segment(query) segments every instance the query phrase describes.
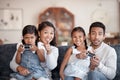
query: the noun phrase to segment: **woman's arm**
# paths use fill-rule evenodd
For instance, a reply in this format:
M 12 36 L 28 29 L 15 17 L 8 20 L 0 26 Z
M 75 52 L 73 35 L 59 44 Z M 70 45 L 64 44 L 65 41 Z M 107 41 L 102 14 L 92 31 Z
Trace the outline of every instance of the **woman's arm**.
M 46 59 L 46 64 L 49 69 L 52 70 L 57 66 L 58 53 L 58 48 L 56 47 L 51 46 L 51 51 L 48 55 L 47 53 L 45 57 Z
M 10 67 L 13 71 L 17 72 L 17 67 L 20 65 L 16 63 L 15 59 L 17 52 L 18 51 L 16 51 L 13 58 L 10 62 Z
M 45 58 L 45 64 L 47 67 L 48 68 L 51 70 L 52 70 L 57 66 L 58 52 L 58 48 L 54 46 L 50 46 L 50 44 L 43 44 L 42 42 L 38 42 L 38 47 L 42 52 Z
M 18 72 L 22 75 L 27 75 L 29 73 L 28 69 L 25 68 L 16 63 L 16 59 L 17 51 L 16 51 L 14 55 L 12 60 L 10 62 L 10 67 L 14 72 Z M 18 48 L 20 45 L 21 44 L 17 44 L 17 48 L 18 50 Z
M 16 63 L 16 59 L 17 51 L 16 49 L 15 55 L 14 53 L 13 59 L 10 61 L 10 67 L 13 71 L 17 72 L 17 67 L 20 65 Z M 17 50 L 20 45 L 21 44 L 19 44 L 17 44 L 17 48 L 16 48 Z

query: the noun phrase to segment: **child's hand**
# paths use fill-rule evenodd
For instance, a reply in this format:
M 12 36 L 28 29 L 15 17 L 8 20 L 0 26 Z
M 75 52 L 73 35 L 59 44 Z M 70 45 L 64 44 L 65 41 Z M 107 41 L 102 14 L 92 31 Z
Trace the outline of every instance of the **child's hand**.
M 21 66 L 19 66 L 18 65 L 17 70 L 21 75 L 25 76 L 29 74 L 30 73 L 29 70 Z
M 95 54 L 89 51 L 88 50 L 87 55 L 92 58 L 93 56 L 94 58 Z
M 35 45 L 31 45 L 30 50 L 33 51 L 37 51 L 38 49 L 39 48 Z
M 17 52 L 21 53 L 21 52 L 25 51 L 24 50 L 22 43 L 18 48 Z
M 77 54 L 76 55 L 77 58 L 80 59 L 85 59 L 87 56 L 86 51 L 82 51 L 81 53 Z
M 61 80 L 65 80 L 64 79 L 65 76 L 63 72 L 58 73 L 60 74 L 60 76 Z

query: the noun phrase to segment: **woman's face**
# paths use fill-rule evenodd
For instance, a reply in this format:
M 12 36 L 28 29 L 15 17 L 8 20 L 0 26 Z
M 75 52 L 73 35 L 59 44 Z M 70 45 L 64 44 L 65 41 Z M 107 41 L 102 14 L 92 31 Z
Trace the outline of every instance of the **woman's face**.
M 23 41 L 24 39 L 25 44 L 30 44 L 35 45 L 35 42 L 37 38 L 34 33 L 32 34 L 28 34 L 30 33 L 26 34 L 23 36 Z
M 38 33 L 40 37 L 40 41 L 44 43 L 44 44 L 48 44 L 49 43 L 53 40 L 54 36 L 55 32 L 54 34 L 54 29 L 52 27 L 48 26 L 44 27 L 46 28 L 42 28 L 44 29 L 38 32 Z
M 83 45 L 84 43 L 85 37 L 83 33 L 84 32 L 76 31 L 74 33 L 73 31 L 72 38 L 73 44 L 75 44 L 77 46 Z

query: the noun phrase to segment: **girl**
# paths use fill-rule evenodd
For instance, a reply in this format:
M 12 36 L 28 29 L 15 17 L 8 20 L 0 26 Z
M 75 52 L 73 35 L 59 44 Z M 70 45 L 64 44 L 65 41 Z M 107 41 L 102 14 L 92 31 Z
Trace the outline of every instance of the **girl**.
M 38 49 L 36 45 L 37 43 L 37 39 L 38 35 L 36 27 L 32 25 L 28 25 L 24 27 L 22 33 L 23 38 L 22 43 L 23 44 L 20 44 L 16 52 L 16 56 L 14 58 L 16 62 L 16 63 L 20 65 L 19 67 L 21 67 L 21 71 L 19 68 L 18 71 L 19 72 L 13 73 L 9 76 L 14 77 L 11 79 L 15 78 L 13 79 L 22 80 L 40 80 L 41 77 L 43 77 L 47 79 L 48 77 L 43 67 L 41 67 L 40 62 L 41 61 L 45 60 L 44 59 L 44 56 L 40 55 L 42 54 L 40 50 Z
M 71 76 L 68 78 L 72 77 L 70 78 L 74 78 L 74 80 L 84 80 L 86 75 L 87 75 L 88 70 L 89 72 L 90 57 L 87 57 L 87 46 L 85 32 L 82 27 L 76 27 L 72 30 L 71 34 L 73 45 L 73 46 L 68 49 L 66 53 L 60 68 L 60 74 L 61 80 L 71 80 L 67 78 L 69 77 L 67 76 Z M 64 69 L 65 67 L 65 71 Z
M 51 78 L 51 70 L 52 70 L 57 66 L 58 52 L 58 48 L 56 46 L 56 39 L 55 32 L 55 28 L 52 23 L 48 22 L 49 21 L 45 21 L 43 22 L 40 24 L 39 24 L 38 28 L 39 40 L 38 44 L 38 48 L 41 49 L 41 50 L 43 53 L 45 57 L 45 62 L 42 63 L 42 65 L 45 69 L 49 77 L 50 80 Z

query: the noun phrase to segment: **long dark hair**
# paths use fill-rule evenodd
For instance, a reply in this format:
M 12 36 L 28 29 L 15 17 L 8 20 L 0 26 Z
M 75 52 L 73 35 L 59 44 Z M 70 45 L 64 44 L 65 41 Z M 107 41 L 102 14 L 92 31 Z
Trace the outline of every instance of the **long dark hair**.
M 81 32 L 85 35 L 83 36 L 86 36 L 84 29 L 82 27 L 78 26 L 79 27 L 76 27 L 72 30 L 71 35 L 72 38 L 73 33 L 77 31 L 80 32 Z M 84 41 L 86 49 L 88 48 L 86 38 Z M 74 43 L 75 47 L 78 47 L 75 45 Z
M 26 34 L 33 34 L 34 32 L 34 34 L 38 39 L 38 33 L 37 28 L 33 25 L 27 25 L 23 28 L 22 32 L 22 36 L 24 36 Z M 36 38 L 35 44 L 37 45 L 37 40 Z M 22 43 L 25 44 L 24 40 L 22 40 Z
M 40 31 L 47 27 L 50 27 L 54 29 L 54 37 L 52 41 L 50 43 L 51 45 L 56 46 L 57 45 L 56 42 L 56 34 L 55 36 L 56 32 L 54 25 L 50 22 L 48 21 L 42 21 L 44 22 L 40 22 L 42 23 L 38 25 L 38 31 Z

